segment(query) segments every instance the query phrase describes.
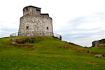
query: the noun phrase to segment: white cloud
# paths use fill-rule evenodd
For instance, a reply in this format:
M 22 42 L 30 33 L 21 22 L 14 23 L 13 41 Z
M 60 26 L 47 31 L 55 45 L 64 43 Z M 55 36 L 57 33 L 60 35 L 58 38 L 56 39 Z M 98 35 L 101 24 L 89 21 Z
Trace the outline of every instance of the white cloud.
M 104 29 L 105 21 L 105 13 L 100 13 L 102 12 L 98 13 L 86 16 L 82 16 L 74 19 L 70 21 L 67 25 L 67 26 L 64 27 L 68 29 L 66 29 L 64 30 L 63 35 L 64 36 L 64 40 L 71 41 L 78 44 L 85 46 L 91 46 L 91 42 L 95 40 L 105 38 L 105 27 Z

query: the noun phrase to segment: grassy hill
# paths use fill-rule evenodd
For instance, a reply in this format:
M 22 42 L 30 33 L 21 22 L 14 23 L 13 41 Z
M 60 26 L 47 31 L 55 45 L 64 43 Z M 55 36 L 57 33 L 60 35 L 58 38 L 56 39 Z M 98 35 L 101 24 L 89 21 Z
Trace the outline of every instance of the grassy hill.
M 0 41 L 0 70 L 105 70 L 105 58 L 97 58 L 93 55 L 96 54 L 98 54 L 105 53 L 105 48 L 101 49 L 98 51 L 99 48 L 84 48 L 80 46 L 76 45 L 72 43 L 68 43 L 52 37 L 44 37 L 30 38 L 32 39 L 25 37 L 14 37 L 19 44 L 14 44 L 13 46 L 11 38 L 1 38 Z M 20 43 L 24 41 L 26 42 L 23 44 Z M 29 43 L 30 42 L 32 43 Z

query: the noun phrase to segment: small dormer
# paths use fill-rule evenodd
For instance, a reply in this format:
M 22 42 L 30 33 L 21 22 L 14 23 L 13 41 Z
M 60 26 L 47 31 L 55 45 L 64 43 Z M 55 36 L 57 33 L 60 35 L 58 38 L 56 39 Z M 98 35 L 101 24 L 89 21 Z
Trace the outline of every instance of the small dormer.
M 28 15 L 30 15 L 33 16 L 31 15 L 35 16 L 39 16 L 41 12 L 41 8 L 33 6 L 27 6 L 23 8 L 23 16 Z

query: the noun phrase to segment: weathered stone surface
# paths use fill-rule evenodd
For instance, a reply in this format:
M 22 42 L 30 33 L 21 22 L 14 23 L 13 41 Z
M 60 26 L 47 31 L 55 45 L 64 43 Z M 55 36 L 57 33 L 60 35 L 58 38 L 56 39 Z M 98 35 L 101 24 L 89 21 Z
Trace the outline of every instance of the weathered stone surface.
M 92 43 L 93 48 L 94 47 L 105 47 L 105 39 L 100 40 L 94 41 Z
M 48 16 L 50 15 L 46 14 L 41 14 L 41 8 L 36 7 L 32 6 L 28 6 L 24 8 L 23 11 L 23 15 L 20 19 L 20 24 L 18 34 L 20 36 L 53 36 L 53 31 L 52 18 Z

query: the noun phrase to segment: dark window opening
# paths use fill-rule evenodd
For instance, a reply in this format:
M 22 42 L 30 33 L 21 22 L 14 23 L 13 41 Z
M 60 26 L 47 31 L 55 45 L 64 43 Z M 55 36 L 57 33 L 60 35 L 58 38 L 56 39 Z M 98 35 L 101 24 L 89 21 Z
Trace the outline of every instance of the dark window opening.
M 29 26 L 26 26 L 26 29 L 29 29 Z
M 49 29 L 47 26 L 47 31 Z

